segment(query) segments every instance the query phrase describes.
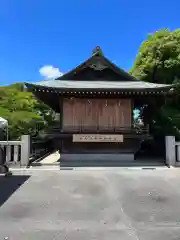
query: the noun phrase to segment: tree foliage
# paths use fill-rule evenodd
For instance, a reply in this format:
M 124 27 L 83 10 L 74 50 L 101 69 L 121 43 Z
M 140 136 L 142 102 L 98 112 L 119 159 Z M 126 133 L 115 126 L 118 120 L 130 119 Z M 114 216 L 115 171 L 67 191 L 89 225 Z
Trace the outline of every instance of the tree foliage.
M 53 121 L 54 115 L 52 111 L 49 107 L 38 101 L 34 97 L 31 92 L 25 92 L 23 84 L 19 83 L 8 86 L 0 87 L 0 116 L 8 120 L 9 126 L 9 135 L 10 139 L 15 139 L 19 138 L 23 134 L 37 135 L 37 131 L 41 131 L 49 125 Z
M 139 52 L 135 60 L 134 65 L 130 72 L 133 76 L 134 75 L 137 79 L 154 83 L 169 84 L 174 84 L 172 83 L 180 84 L 180 29 L 173 31 L 168 30 L 170 29 L 162 29 L 152 34 L 149 34 L 147 38 L 140 47 Z M 180 136 L 178 129 L 180 129 L 180 107 L 179 102 L 180 98 L 178 93 L 173 99 L 166 99 L 166 102 L 162 108 L 156 114 L 153 120 L 152 124 L 154 131 L 165 134 L 169 133 L 174 134 Z M 180 89 L 176 92 L 180 93 Z
M 171 31 L 167 29 L 163 29 L 158 31 L 153 34 L 149 34 L 147 40 L 144 41 L 140 47 L 139 52 L 137 56 L 133 67 L 131 72 L 136 78 L 147 81 L 155 83 L 161 83 L 170 84 L 174 82 L 175 80 L 180 78 L 180 29 L 174 30 L 176 31 Z

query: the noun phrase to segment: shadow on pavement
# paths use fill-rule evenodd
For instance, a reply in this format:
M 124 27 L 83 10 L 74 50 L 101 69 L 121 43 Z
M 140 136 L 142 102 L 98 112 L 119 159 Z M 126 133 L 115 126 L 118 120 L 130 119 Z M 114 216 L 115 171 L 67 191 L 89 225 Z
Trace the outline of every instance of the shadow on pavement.
M 9 177 L 0 176 L 0 207 L 4 204 L 15 191 L 28 180 L 30 176 L 28 175 L 24 176 L 20 175 L 11 175 L 13 176 Z

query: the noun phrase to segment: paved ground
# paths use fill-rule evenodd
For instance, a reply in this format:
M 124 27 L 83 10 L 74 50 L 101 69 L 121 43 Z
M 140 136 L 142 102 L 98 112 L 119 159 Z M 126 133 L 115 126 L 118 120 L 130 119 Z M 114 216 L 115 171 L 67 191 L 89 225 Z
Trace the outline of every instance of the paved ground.
M 38 171 L 19 172 L 16 169 L 16 175 L 7 179 L 0 177 L 0 187 L 1 191 L 0 198 L 0 240 L 9 237 L 9 240 L 60 240 L 87 240 L 91 239 L 116 240 L 139 240 L 176 240 L 180 239 L 180 170 L 162 169 L 164 170 L 127 170 L 123 169 L 119 171 L 48 171 Z

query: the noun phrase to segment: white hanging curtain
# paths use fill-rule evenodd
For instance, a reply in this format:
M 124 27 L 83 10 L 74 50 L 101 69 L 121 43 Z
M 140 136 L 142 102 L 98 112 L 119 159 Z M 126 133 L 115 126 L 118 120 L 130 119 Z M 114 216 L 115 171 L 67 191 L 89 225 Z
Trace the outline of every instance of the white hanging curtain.
M 8 125 L 8 121 L 5 119 L 1 117 L 0 118 L 0 129 L 6 128 Z

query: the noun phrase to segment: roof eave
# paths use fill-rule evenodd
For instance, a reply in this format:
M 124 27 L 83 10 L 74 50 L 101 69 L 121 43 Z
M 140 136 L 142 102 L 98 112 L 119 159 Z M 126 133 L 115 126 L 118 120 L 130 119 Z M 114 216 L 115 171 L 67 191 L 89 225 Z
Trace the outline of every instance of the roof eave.
M 38 85 L 26 83 L 25 84 L 29 91 L 34 91 L 39 90 L 47 92 L 68 92 L 75 92 L 73 93 L 80 92 L 101 92 L 99 93 L 108 92 L 106 93 L 113 92 L 130 92 L 128 93 L 135 92 L 155 92 L 153 93 L 160 92 L 162 93 L 169 92 L 172 87 L 170 86 L 154 88 L 144 88 L 140 89 L 130 88 L 64 88 L 50 87 Z M 171 92 L 172 94 L 172 91 Z

